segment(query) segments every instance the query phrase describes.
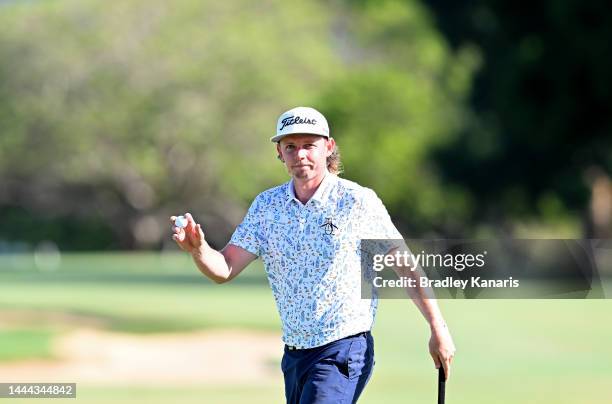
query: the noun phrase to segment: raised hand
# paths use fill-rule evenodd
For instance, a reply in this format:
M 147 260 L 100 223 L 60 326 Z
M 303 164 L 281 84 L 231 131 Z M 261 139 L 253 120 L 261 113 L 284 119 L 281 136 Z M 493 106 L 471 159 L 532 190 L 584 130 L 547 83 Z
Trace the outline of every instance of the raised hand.
M 192 254 L 195 250 L 199 250 L 204 244 L 205 238 L 200 224 L 197 224 L 190 213 L 186 213 L 185 216 L 188 224 L 184 227 L 180 227 L 176 225 L 177 216 L 171 216 L 170 220 L 172 224 L 173 239 L 181 249 Z

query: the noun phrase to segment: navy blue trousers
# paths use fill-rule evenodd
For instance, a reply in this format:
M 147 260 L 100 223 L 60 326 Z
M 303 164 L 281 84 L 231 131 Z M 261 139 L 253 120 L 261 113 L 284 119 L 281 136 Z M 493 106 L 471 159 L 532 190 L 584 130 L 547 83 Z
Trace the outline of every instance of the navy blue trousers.
M 286 399 L 288 404 L 321 404 L 325 403 L 342 404 L 355 403 L 359 397 L 370 377 L 374 366 L 374 343 L 370 332 L 366 332 L 341 339 L 316 348 L 292 350 L 285 346 L 281 367 L 284 375 Z

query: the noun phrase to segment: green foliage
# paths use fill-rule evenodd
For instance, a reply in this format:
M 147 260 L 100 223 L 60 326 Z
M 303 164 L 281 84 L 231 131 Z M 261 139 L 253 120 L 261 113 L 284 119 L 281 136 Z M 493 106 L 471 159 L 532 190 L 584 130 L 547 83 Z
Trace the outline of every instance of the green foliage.
M 433 27 L 430 15 L 419 3 L 387 0 L 382 2 L 367 2 L 357 9 L 351 34 L 358 41 L 355 46 L 362 49 L 363 54 L 353 62 L 346 75 L 329 86 L 320 98 L 323 109 L 332 123 L 332 134 L 338 140 L 346 169 L 346 176 L 376 190 L 399 223 L 410 234 L 424 234 L 435 230 L 442 231 L 458 225 L 471 213 L 470 197 L 460 187 L 443 187 L 431 157 L 436 148 L 449 143 L 464 125 L 461 104 L 468 94 L 470 76 L 479 62 L 472 49 L 466 48 L 456 53 L 451 52 L 445 41 Z
M 198 213 L 215 228 L 211 241 L 222 243 L 243 212 L 244 204 L 264 188 L 284 179 L 268 139 L 273 133 L 276 116 L 289 106 L 309 103 L 316 91 L 333 76 L 339 61 L 327 42 L 330 27 L 322 4 L 314 3 L 257 2 L 241 1 L 224 2 L 184 0 L 171 3 L 159 1 L 131 1 L 114 4 L 96 0 L 80 1 L 63 0 L 3 6 L 0 23 L 5 33 L 0 40 L 0 179 L 4 203 L 25 207 L 36 215 L 56 216 L 66 212 L 76 216 L 101 216 L 111 225 L 121 246 L 158 245 L 170 214 L 187 210 Z
M 475 1 L 465 4 L 455 1 L 437 0 L 428 2 L 436 16 L 440 29 L 456 47 L 468 43 L 479 49 L 484 63 L 475 78 L 470 103 L 472 114 L 464 129 L 454 141 L 447 144 L 435 159 L 446 182 L 460 186 L 473 196 L 474 210 L 480 213 L 465 221 L 466 226 L 484 222 L 511 225 L 519 221 L 529 220 L 554 223 L 549 236 L 560 236 L 555 228 L 572 221 L 583 221 L 573 231 L 561 233 L 569 237 L 581 237 L 588 220 L 588 205 L 595 175 L 608 179 L 612 173 L 612 126 L 608 118 L 612 113 L 609 42 L 612 35 L 612 19 L 607 2 L 570 0 L 518 4 L 507 1 Z M 586 237 L 599 236 L 587 230 Z
M 216 247 L 223 246 L 255 194 L 288 179 L 269 141 L 277 114 L 296 105 L 314 105 L 327 115 L 343 155 L 346 177 L 377 190 L 405 235 L 461 235 L 482 232 L 505 221 L 541 223 L 577 233 L 576 219 L 588 202 L 588 186 L 583 179 L 592 165 L 610 171 L 609 125 L 601 118 L 609 108 L 607 71 L 600 66 L 598 55 L 605 54 L 606 18 L 596 5 L 569 0 L 532 9 L 523 25 L 519 11 L 507 11 L 503 3 L 459 5 L 455 2 L 403 0 L 327 2 L 237 1 L 224 2 L 185 0 L 173 2 L 133 0 L 110 5 L 100 0 L 60 0 L 3 4 L 0 19 L 0 183 L 0 239 L 36 242 L 51 238 L 62 249 L 161 247 L 168 243 L 168 215 L 189 211 L 204 224 L 208 240 Z M 17 213 L 28 218 L 28 238 L 13 233 Z M 558 39 L 568 37 L 567 48 Z
M 21 207 L 14 207 L 8 206 L 0 210 L 0 215 L 3 219 L 0 228 L 0 239 L 18 240 L 23 243 L 35 245 L 41 240 L 59 240 L 73 250 L 90 251 L 97 249 L 107 249 L 118 248 L 112 229 L 102 218 L 92 215 L 76 219 L 68 214 L 49 217 L 44 216 L 40 217 L 31 215 L 29 211 Z M 82 236 L 87 233 L 87 237 Z

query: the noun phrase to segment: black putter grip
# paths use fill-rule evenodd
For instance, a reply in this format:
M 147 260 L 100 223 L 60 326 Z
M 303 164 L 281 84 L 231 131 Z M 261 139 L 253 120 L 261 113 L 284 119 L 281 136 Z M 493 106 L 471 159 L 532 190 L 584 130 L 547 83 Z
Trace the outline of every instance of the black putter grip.
M 438 370 L 438 404 L 444 404 L 445 402 L 445 383 L 446 379 L 444 369 L 442 365 Z

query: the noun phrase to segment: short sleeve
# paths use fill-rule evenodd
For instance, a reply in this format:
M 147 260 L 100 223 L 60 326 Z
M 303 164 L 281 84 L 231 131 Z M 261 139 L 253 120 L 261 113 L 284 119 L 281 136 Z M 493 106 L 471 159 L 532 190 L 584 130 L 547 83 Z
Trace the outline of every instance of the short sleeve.
M 367 250 L 376 250 L 372 252 L 385 254 L 393 248 L 400 248 L 403 244 L 403 238 L 393 223 L 383 203 L 373 190 L 366 188 L 362 201 L 361 207 L 360 228 L 360 239 L 379 240 L 376 242 L 368 242 L 369 248 L 364 248 Z
M 262 229 L 261 225 L 262 221 L 261 196 L 255 198 L 242 222 L 238 226 L 234 232 L 229 242 L 231 244 L 242 248 L 253 254 L 260 256 L 262 255 L 262 240 L 261 233 Z

